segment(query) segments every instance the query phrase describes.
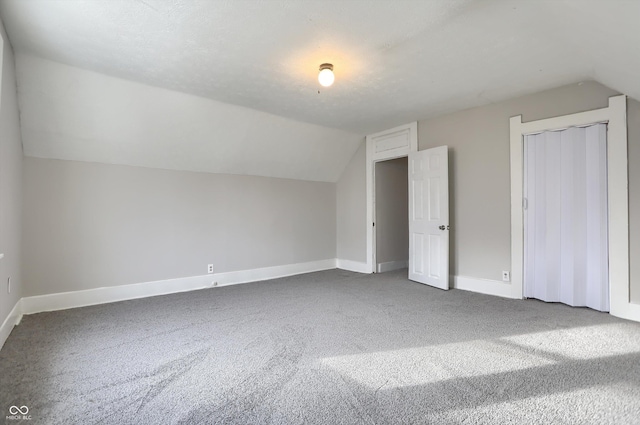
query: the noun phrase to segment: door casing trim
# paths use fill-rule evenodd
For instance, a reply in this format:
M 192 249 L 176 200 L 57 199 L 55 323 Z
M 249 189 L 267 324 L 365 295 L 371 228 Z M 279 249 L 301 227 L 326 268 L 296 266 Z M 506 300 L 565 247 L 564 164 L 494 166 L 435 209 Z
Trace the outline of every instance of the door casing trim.
M 511 212 L 511 248 L 512 298 L 523 298 L 524 236 L 523 209 L 523 139 L 524 135 L 598 123 L 608 123 L 607 146 L 607 154 L 609 250 L 609 269 L 610 311 L 612 315 L 633 320 L 640 320 L 640 305 L 630 303 L 629 252 L 628 183 L 628 161 L 626 107 L 626 95 L 610 97 L 608 107 L 569 115 L 522 123 L 522 114 L 510 118 Z
M 374 273 L 376 266 L 375 235 L 375 229 L 373 225 L 375 214 L 375 162 L 382 161 L 404 157 L 408 157 L 410 152 L 417 152 L 418 148 L 417 121 L 366 136 L 366 224 L 367 228 L 366 235 L 366 251 L 367 265 L 366 269 L 368 273 Z

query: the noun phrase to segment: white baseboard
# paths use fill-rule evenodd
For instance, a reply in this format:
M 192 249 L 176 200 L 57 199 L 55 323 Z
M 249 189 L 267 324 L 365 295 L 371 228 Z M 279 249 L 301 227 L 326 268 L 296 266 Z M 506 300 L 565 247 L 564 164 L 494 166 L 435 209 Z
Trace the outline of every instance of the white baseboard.
M 60 310 L 155 296 L 210 288 L 214 286 L 222 286 L 259 281 L 324 270 L 333 269 L 337 266 L 335 258 L 325 260 L 248 270 L 230 272 L 133 284 L 84 290 L 28 297 L 22 298 L 22 314 L 33 314 L 38 312 Z
M 377 265 L 377 271 L 378 273 L 382 273 L 395 270 L 407 268 L 408 266 L 408 260 L 397 260 L 399 261 L 394 261 L 379 263 Z
M 640 304 L 636 304 L 629 302 L 622 310 L 614 313 L 609 313 L 615 316 L 621 318 L 638 322 L 640 322 Z
M 0 349 L 5 342 L 14 326 L 20 323 L 23 314 L 31 314 L 46 311 L 60 310 L 174 293 L 210 288 L 217 282 L 217 286 L 222 286 L 259 281 L 336 268 L 368 274 L 367 264 L 350 260 L 328 259 L 318 261 L 206 275 L 134 284 L 36 296 L 25 297 L 18 301 L 0 328 Z M 511 284 L 499 281 L 462 276 L 453 276 L 453 288 L 513 299 Z M 625 311 L 617 316 L 626 319 L 640 322 L 640 305 L 629 303 Z
M 0 349 L 2 348 L 5 342 L 9 336 L 14 326 L 18 325 L 22 318 L 22 298 L 16 302 L 16 303 L 11 311 L 0 327 Z
M 367 263 L 358 262 L 354 261 L 341 259 L 337 259 L 336 264 L 337 268 L 344 270 L 355 272 L 370 274 Z
M 453 276 L 453 288 L 463 290 L 485 294 L 508 298 L 514 298 L 512 292 L 512 285 L 508 282 L 462 276 Z
M 325 270 L 336 269 L 336 259 L 328 259 L 304 263 L 301 263 L 247 270 L 206 275 L 211 282 L 218 282 L 218 286 L 222 286 L 252 282 L 272 279 Z
M 22 299 L 24 314 L 32 314 L 47 311 L 52 311 L 100 304 L 167 294 L 202 289 L 210 287 L 210 277 L 207 275 L 140 283 L 75 291 L 26 297 Z

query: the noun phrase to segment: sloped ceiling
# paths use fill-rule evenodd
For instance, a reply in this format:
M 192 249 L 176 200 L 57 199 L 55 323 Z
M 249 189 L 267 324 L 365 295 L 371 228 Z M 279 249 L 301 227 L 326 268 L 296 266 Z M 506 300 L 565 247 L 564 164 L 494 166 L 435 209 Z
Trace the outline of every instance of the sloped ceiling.
M 640 25 L 640 0 L 544 0 L 314 1 L 280 0 L 261 1 L 211 0 L 3 0 L 0 9 L 12 46 L 25 63 L 44 69 L 49 60 L 106 75 L 252 109 L 306 123 L 344 131 L 325 135 L 333 140 L 343 140 L 346 148 L 332 153 L 349 156 L 355 150 L 353 137 L 456 110 L 477 106 L 578 81 L 594 79 L 618 91 L 640 100 Z M 331 88 L 319 90 L 316 78 L 319 63 L 330 62 L 335 65 L 336 83 Z M 19 74 L 19 91 L 34 93 L 42 89 L 33 79 L 43 77 L 37 72 Z M 31 128 L 42 116 L 22 114 Z M 103 140 L 101 148 L 109 154 L 112 141 Z M 35 139 L 25 135 L 25 152 Z M 318 179 L 335 180 L 335 171 Z M 310 178 L 295 171 L 284 176 Z M 53 101 L 53 89 L 46 95 Z
M 35 157 L 105 163 L 189 171 L 251 175 L 331 182 L 336 182 L 363 138 L 341 130 L 305 123 L 247 108 L 223 103 L 209 99 L 132 82 L 30 56 L 18 55 L 19 96 L 24 155 Z

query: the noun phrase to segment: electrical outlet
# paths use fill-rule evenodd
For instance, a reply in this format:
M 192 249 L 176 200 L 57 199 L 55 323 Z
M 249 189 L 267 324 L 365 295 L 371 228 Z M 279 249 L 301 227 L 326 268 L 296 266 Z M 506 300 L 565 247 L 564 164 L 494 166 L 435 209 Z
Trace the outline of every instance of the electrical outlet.
M 208 266 L 208 270 L 207 268 L 209 274 L 213 273 L 214 270 L 213 269 L 214 265 L 213 267 L 213 264 L 209 264 Z
M 11 294 L 11 277 L 8 277 L 7 282 L 7 293 Z
M 510 280 L 510 272 L 508 271 L 502 271 L 502 280 L 506 282 L 509 282 Z

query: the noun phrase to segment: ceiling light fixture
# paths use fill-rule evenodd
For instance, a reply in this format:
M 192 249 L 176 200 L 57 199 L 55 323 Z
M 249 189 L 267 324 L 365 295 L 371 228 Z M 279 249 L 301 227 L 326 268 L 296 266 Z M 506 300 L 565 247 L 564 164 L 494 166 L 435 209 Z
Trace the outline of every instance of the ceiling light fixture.
M 324 87 L 328 87 L 332 85 L 335 79 L 333 71 L 333 65 L 329 63 L 325 63 L 320 65 L 319 69 L 318 80 L 320 84 Z

